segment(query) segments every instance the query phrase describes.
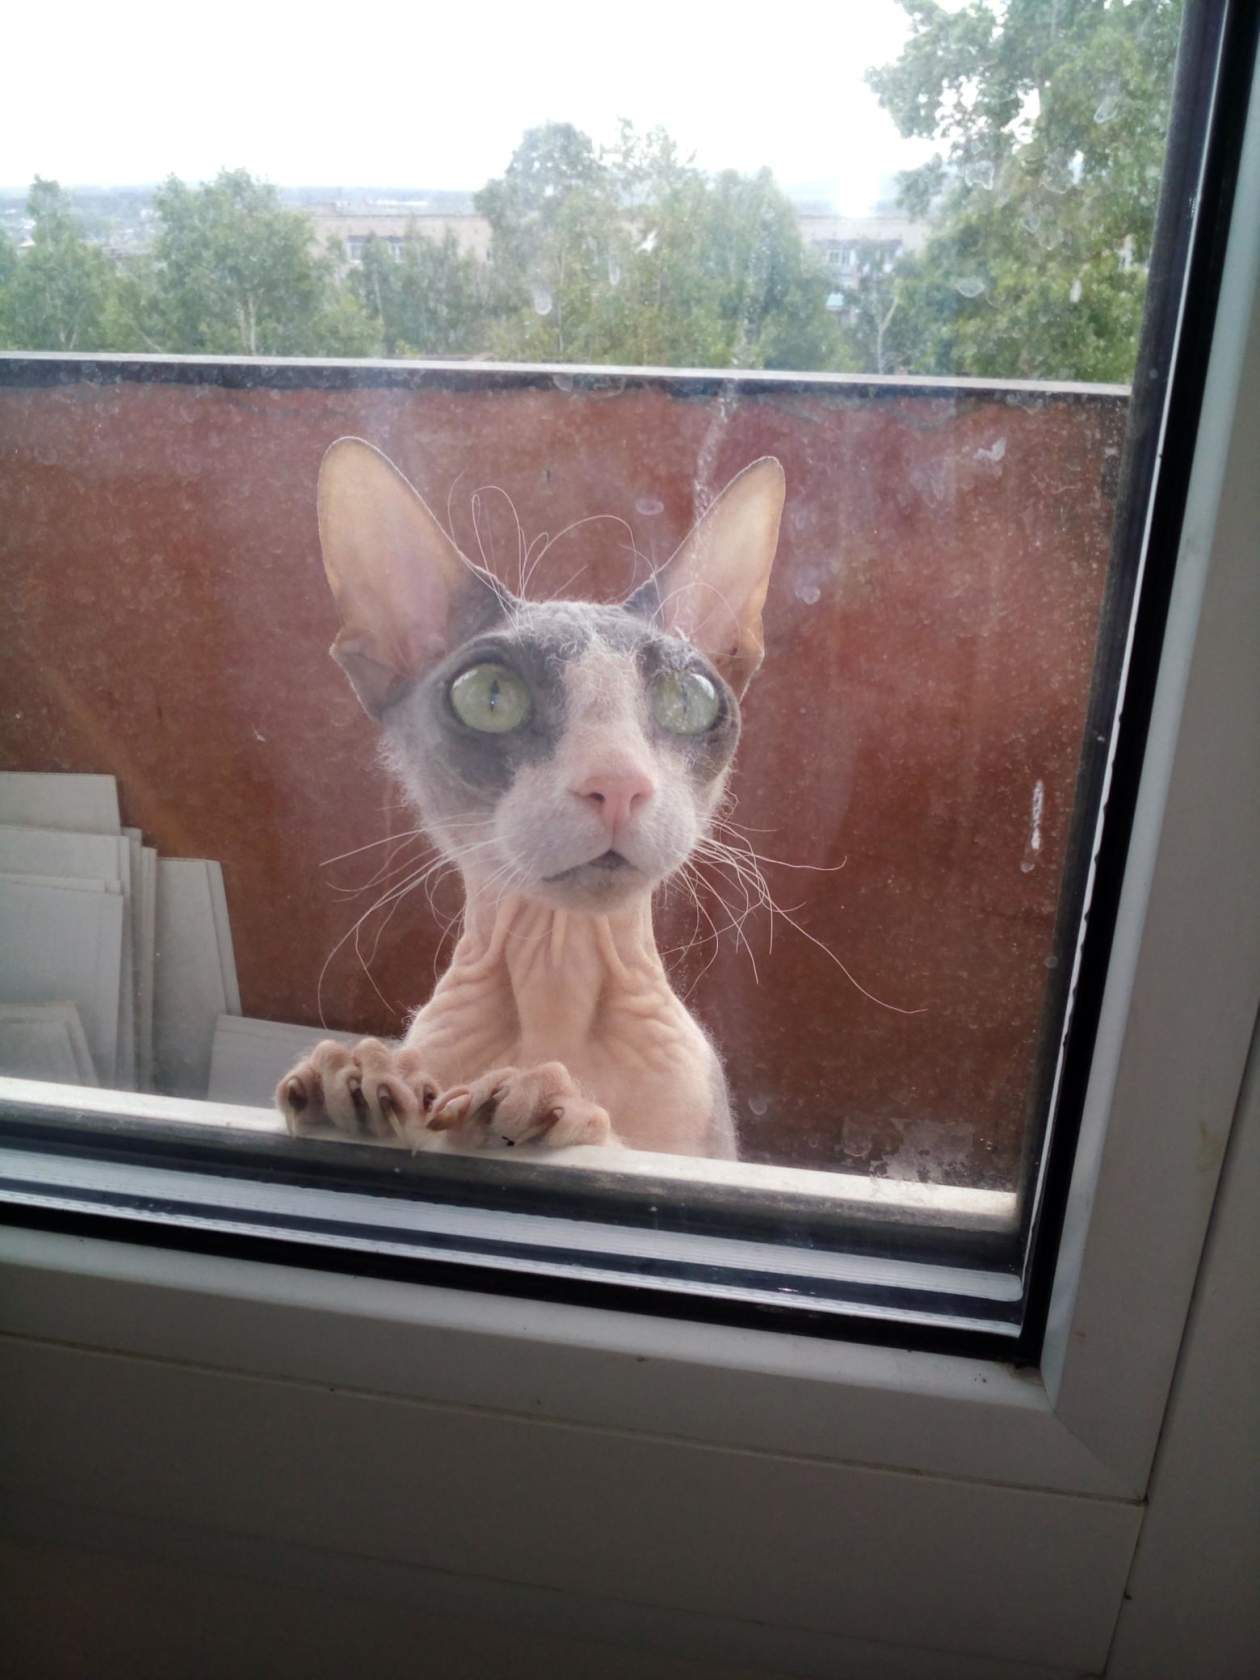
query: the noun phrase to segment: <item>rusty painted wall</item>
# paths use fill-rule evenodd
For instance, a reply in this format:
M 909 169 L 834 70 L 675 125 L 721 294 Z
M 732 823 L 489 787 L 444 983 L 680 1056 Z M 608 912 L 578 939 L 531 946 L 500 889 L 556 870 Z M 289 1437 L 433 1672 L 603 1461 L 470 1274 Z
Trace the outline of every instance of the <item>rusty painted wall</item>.
M 475 552 L 515 583 L 519 554 L 513 507 L 529 540 L 552 534 L 530 589 L 614 598 L 683 536 L 697 504 L 751 458 L 772 451 L 786 464 L 790 498 L 767 616 L 768 662 L 749 696 L 733 814 L 762 854 L 773 894 L 805 932 L 755 913 L 742 926 L 751 955 L 730 934 L 677 955 L 681 981 L 726 1055 L 746 1151 L 775 1159 L 1004 1185 L 1016 1173 L 1102 600 L 1125 402 L 1117 393 L 767 382 L 741 391 L 687 379 L 506 381 L 495 374 L 321 375 L 212 374 L 26 373 L 14 365 L 0 375 L 0 555 L 8 653 L 0 669 L 0 758 L 6 767 L 114 772 L 126 813 L 165 853 L 223 860 L 245 1012 L 316 1025 L 320 968 L 377 891 L 345 895 L 373 875 L 381 850 L 323 869 L 320 861 L 412 826 L 374 764 L 374 732 L 325 652 L 336 627 L 320 566 L 312 495 L 320 453 L 334 437 L 355 432 L 385 448 Z M 403 902 L 379 936 L 369 978 L 346 943 L 327 967 L 321 1001 L 328 1025 L 394 1031 L 431 984 L 442 928 L 459 906 L 450 882 Z M 661 908 L 663 947 L 692 939 L 695 913 L 680 896 Z M 709 871 L 736 912 L 744 894 Z

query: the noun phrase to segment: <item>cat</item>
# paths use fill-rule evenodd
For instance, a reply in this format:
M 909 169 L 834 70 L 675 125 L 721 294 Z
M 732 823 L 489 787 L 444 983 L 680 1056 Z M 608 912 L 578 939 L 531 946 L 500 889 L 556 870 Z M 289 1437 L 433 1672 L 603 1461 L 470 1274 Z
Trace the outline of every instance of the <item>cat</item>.
M 462 555 L 421 497 L 387 458 L 361 439 L 341 438 L 324 455 L 318 486 L 319 530 L 326 572 L 342 625 L 330 652 L 383 732 L 383 755 L 441 852 L 459 866 L 466 894 L 462 930 L 449 966 L 398 1046 L 368 1037 L 352 1048 L 326 1040 L 281 1079 L 275 1098 L 293 1134 L 325 1121 L 351 1136 L 396 1141 L 415 1149 L 608 1144 L 689 1155 L 736 1158 L 738 1143 L 719 1054 L 671 986 L 653 936 L 652 895 L 692 854 L 722 798 L 740 730 L 740 702 L 764 655 L 762 617 L 785 495 L 783 468 L 772 456 L 755 461 L 728 484 L 667 563 L 621 605 L 524 601 Z

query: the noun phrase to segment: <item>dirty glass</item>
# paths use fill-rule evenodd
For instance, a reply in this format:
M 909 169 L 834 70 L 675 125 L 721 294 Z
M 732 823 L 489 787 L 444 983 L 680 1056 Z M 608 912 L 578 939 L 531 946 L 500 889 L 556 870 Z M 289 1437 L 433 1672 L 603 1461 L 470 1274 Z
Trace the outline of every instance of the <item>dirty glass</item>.
M 715 30 L 711 13 L 650 7 L 594 77 L 577 7 L 500 18 L 490 52 L 473 17 L 390 21 L 410 42 L 301 40 L 264 17 L 227 133 L 218 110 L 153 76 L 136 122 L 116 120 L 108 34 L 72 80 L 57 127 L 16 88 L 0 223 L 0 540 L 12 653 L 0 669 L 1 1066 L 11 1074 L 267 1108 L 277 1079 L 323 1036 L 398 1038 L 452 956 L 464 903 L 459 873 L 380 759 L 378 727 L 326 654 L 339 622 L 322 570 L 314 491 L 322 454 L 339 437 L 366 439 L 416 487 L 463 555 L 525 600 L 620 603 L 651 580 L 740 469 L 767 456 L 781 462 L 787 493 L 734 771 L 705 837 L 655 894 L 655 941 L 674 986 L 720 1055 L 739 1152 L 723 1183 L 756 1166 L 901 1186 L 982 1193 L 984 1219 L 1013 1228 L 1041 1141 L 1080 915 L 1089 777 L 1116 701 L 1095 680 L 1117 642 L 1113 534 L 1166 144 L 1181 8 L 1174 0 L 930 7 L 872 0 L 860 10 L 788 5 L 771 35 Z M 199 45 L 193 76 L 213 81 L 234 44 L 230 29 Z M 34 52 L 49 26 L 34 14 L 15 25 Z M 818 1178 L 764 1180 L 816 1195 Z M 635 1124 L 613 1113 L 612 1146 Z

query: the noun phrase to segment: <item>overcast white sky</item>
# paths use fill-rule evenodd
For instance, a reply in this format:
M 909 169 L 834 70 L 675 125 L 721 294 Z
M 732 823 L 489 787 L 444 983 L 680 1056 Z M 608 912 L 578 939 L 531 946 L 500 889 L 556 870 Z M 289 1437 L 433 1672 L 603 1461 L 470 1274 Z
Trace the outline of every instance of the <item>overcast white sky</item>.
M 525 127 L 550 119 L 573 121 L 598 140 L 610 138 L 619 115 L 646 126 L 662 122 L 707 168 L 770 166 L 786 188 L 828 183 L 841 209 L 859 213 L 873 202 L 881 179 L 920 160 L 930 148 L 904 143 L 863 82 L 863 70 L 896 57 L 906 24 L 896 0 L 725 0 L 516 0 L 454 0 L 389 7 L 372 0 L 343 5 L 119 0 L 114 5 L 36 2 L 10 8 L 4 27 L 5 89 L 0 108 L 0 186 L 25 186 L 36 172 L 69 185 L 153 182 L 172 172 L 191 182 L 239 165 L 280 184 L 379 185 L 474 188 L 502 170 Z

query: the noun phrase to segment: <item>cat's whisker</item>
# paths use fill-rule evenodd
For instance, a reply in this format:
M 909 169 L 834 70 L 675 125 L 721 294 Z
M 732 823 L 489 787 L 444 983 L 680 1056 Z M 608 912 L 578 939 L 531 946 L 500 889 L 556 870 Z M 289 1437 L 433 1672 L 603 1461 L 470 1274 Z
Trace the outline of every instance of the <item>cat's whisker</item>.
M 651 616 L 652 623 L 660 618 L 668 604 L 676 597 L 694 588 L 706 589 L 712 594 L 725 606 L 733 624 L 739 624 L 740 616 L 725 593 L 712 584 L 702 579 L 692 578 L 663 596 Z
M 460 482 L 466 475 L 468 468 L 461 470 L 451 482 L 448 488 L 446 503 L 446 521 L 445 532 L 458 552 L 460 546 L 455 535 L 453 506 L 455 492 Z
M 520 594 L 521 598 L 525 599 L 535 571 L 547 549 L 550 540 L 548 532 L 541 532 L 527 545 Z M 536 544 L 538 552 L 534 553 Z
M 699 912 L 709 924 L 711 933 L 701 938 L 694 936 L 685 946 L 672 948 L 668 954 L 685 953 L 711 942 L 715 943 L 713 955 L 692 982 L 684 996 L 684 1001 L 701 981 L 715 962 L 719 953 L 721 935 L 728 931 L 735 931 L 737 947 L 742 943 L 748 954 L 755 981 L 759 983 L 755 959 L 746 938 L 741 938 L 744 920 L 759 903 L 749 900 L 746 889 L 746 909 L 741 913 L 736 913 L 727 902 L 715 883 L 700 875 L 696 864 L 689 861 L 678 874 L 690 892 Z M 728 919 L 719 929 L 704 906 L 694 884 L 697 880 L 717 899 Z
M 522 585 L 523 595 L 536 570 L 551 549 L 566 536 L 589 524 L 600 521 L 611 521 L 621 525 L 630 539 L 630 547 L 637 560 L 641 558 L 633 529 L 623 517 L 609 513 L 600 513 L 586 516 L 569 524 L 554 535 L 547 538 L 537 553 Z M 556 601 L 589 566 L 589 559 L 576 570 L 564 584 L 544 598 L 547 602 Z
M 744 929 L 744 923 L 752 912 L 762 901 L 759 897 L 755 898 L 749 891 L 748 882 L 736 873 L 733 885 L 744 892 L 745 902 L 743 913 L 737 913 L 727 902 L 718 887 L 712 882 L 707 883 L 730 917 L 730 925 L 736 936 L 737 950 L 741 944 L 747 954 L 753 971 L 755 983 L 760 984 L 755 956 Z M 704 857 L 715 867 L 721 869 L 721 863 L 710 857 Z
M 728 827 L 743 833 L 755 833 L 776 834 L 782 832 L 781 828 L 777 826 L 773 827 L 750 825 L 739 822 L 729 815 L 719 812 L 710 819 L 711 823 L 717 826 Z
M 518 594 L 523 594 L 525 579 L 524 573 L 526 544 L 523 528 L 512 497 L 503 486 L 495 483 L 480 485 L 473 494 L 472 500 L 474 508 L 474 530 L 480 545 L 476 511 L 481 505 L 481 498 L 492 493 L 500 495 L 506 503 L 513 520 L 517 541 Z M 494 551 L 493 528 L 490 532 L 492 555 Z
M 426 831 L 422 828 L 418 827 L 400 834 L 389 834 L 363 845 L 321 861 L 319 867 L 323 868 L 392 842 L 421 835 Z
M 359 945 L 360 929 L 356 928 L 355 949 L 366 976 L 379 997 L 390 1007 L 377 985 L 368 965 L 375 960 L 383 934 L 403 900 L 422 885 L 428 885 L 435 877 L 439 878 L 449 868 L 458 867 L 452 858 L 441 857 L 434 862 L 419 870 L 415 875 L 391 890 L 374 908 L 379 909 L 392 900 L 391 907 L 376 928 L 371 949 L 365 962 Z M 476 850 L 475 846 L 466 849 L 463 855 Z
M 684 951 L 690 950 L 698 941 L 701 917 L 703 909 L 697 888 L 692 878 L 694 871 L 684 868 L 680 873 L 680 879 L 690 897 L 696 912 L 688 945 L 684 946 Z
M 450 865 L 458 865 L 459 860 L 484 846 L 493 843 L 491 838 L 459 849 L 450 856 L 443 855 L 434 862 L 415 868 L 413 874 L 391 887 L 367 909 L 335 944 L 322 966 L 317 984 L 317 1005 L 322 1026 L 327 1027 L 322 1001 L 324 983 L 330 966 L 343 947 L 352 940 L 354 952 L 365 975 L 381 1002 L 390 1010 L 394 1007 L 381 991 L 368 966 L 369 961 L 374 960 L 381 936 L 399 902 L 438 870 Z M 388 905 L 392 906 L 378 930 L 368 960 L 364 958 L 360 941 L 364 925 L 372 915 Z
M 423 859 L 436 850 L 433 846 L 428 846 L 399 863 L 394 862 L 399 853 L 391 853 L 378 870 L 375 875 L 357 887 L 344 887 L 334 883 L 329 883 L 330 890 L 343 898 L 357 897 L 374 886 L 382 885 L 398 874 L 419 865 Z
M 544 598 L 544 603 L 549 604 L 564 596 L 565 593 L 588 568 L 589 560 L 583 562 L 570 576 L 566 581 L 550 594 Z
M 821 873 L 832 873 L 842 871 L 847 865 L 848 859 L 847 855 L 839 864 L 827 866 L 775 858 L 756 851 L 749 845 L 742 834 L 736 834 L 735 839 L 758 864 L 767 864 L 788 869 Z M 726 819 L 712 819 L 712 826 L 719 828 L 726 828 L 731 826 Z
M 909 1016 L 926 1013 L 926 1008 L 907 1008 L 893 1004 L 879 997 L 861 984 L 837 955 L 829 947 L 795 920 L 793 912 L 803 907 L 795 905 L 791 911 L 786 910 L 776 902 L 754 860 L 744 865 L 750 877 L 759 883 L 762 902 L 770 913 L 773 933 L 773 918 L 777 914 L 792 928 L 817 947 L 838 967 L 852 986 L 862 995 L 875 1004 L 892 1012 Z M 714 861 L 712 848 L 718 848 L 732 868 L 741 867 L 734 849 L 708 837 L 696 848 L 699 855 L 707 855 Z M 756 859 L 750 848 L 741 854 L 742 858 L 751 860 Z
M 481 508 L 481 492 L 477 491 L 472 494 L 470 504 L 474 538 L 480 555 L 483 568 L 492 573 L 494 569 L 490 558 L 487 557 L 480 530 L 479 516 Z M 493 531 L 490 534 L 492 554 L 493 552 Z
M 728 921 L 719 928 L 705 908 L 704 916 L 712 931 L 711 935 L 714 947 L 713 952 L 708 961 L 699 972 L 689 988 L 686 997 L 699 985 L 716 962 L 721 950 L 721 934 L 736 928 L 736 918 L 720 892 L 713 883 L 700 876 L 696 868 L 696 877 L 717 900 L 727 916 Z M 739 947 L 737 934 L 736 951 Z M 754 976 L 756 971 L 754 962 Z M 702 943 L 708 943 L 707 939 Z

